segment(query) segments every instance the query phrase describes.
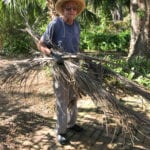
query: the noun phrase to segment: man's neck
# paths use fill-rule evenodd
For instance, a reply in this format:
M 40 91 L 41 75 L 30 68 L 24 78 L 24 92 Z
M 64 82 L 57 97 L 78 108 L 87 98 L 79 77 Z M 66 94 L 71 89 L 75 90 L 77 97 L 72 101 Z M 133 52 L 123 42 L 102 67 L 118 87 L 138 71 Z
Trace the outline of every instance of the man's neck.
M 73 24 L 74 20 L 72 19 L 70 19 L 62 17 L 62 18 L 66 24 L 71 25 Z

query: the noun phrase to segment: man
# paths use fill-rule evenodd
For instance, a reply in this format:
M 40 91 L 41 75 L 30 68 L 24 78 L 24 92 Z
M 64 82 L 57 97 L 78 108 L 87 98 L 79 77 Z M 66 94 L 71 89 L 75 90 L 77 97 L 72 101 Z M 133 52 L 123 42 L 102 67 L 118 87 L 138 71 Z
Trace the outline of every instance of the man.
M 80 28 L 78 23 L 75 19 L 77 15 L 78 15 L 84 10 L 85 6 L 85 1 L 83 0 L 57 0 L 55 7 L 60 16 L 51 21 L 48 26 L 47 29 L 41 38 L 39 44 L 39 49 L 46 55 L 51 55 L 56 57 L 58 61 L 58 65 L 63 63 L 59 56 L 54 50 L 52 52 L 52 48 L 56 47 L 60 49 L 61 49 L 62 52 L 67 53 L 75 54 L 79 52 L 80 32 Z M 66 144 L 70 142 L 66 139 L 66 135 L 67 129 L 69 129 L 79 132 L 83 130 L 83 128 L 82 128 L 76 124 L 77 114 L 77 100 L 78 96 L 75 93 L 72 87 L 69 85 L 64 84 L 62 81 L 54 80 L 54 89 L 56 96 L 57 118 L 56 128 L 57 130 L 57 138 L 60 143 L 61 144 Z

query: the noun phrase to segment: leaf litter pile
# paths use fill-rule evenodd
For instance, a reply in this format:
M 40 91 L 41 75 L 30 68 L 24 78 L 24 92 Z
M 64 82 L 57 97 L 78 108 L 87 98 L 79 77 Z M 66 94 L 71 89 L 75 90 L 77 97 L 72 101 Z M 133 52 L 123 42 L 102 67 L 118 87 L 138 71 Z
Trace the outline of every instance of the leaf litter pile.
M 31 85 L 40 71 L 46 66 L 53 69 L 53 77 L 57 80 L 62 80 L 65 84 L 69 84 L 73 87 L 75 92 L 82 96 L 86 95 L 90 97 L 96 106 L 100 108 L 105 116 L 106 120 L 110 119 L 116 124 L 116 128 L 121 127 L 122 134 L 123 134 L 125 138 L 128 134 L 133 143 L 136 138 L 134 132 L 138 132 L 141 134 L 145 134 L 139 129 L 145 126 L 150 127 L 150 122 L 148 117 L 142 117 L 139 113 L 128 107 L 119 100 L 114 95 L 109 88 L 109 83 L 108 85 L 107 79 L 109 80 L 115 78 L 117 82 L 119 82 L 124 88 L 132 93 L 138 93 L 149 102 L 150 98 L 150 92 L 139 85 L 131 81 L 104 66 L 99 60 L 85 55 L 75 55 L 76 60 L 81 60 L 79 61 L 74 61 L 73 55 L 69 55 L 71 56 L 64 57 L 64 65 L 59 65 L 51 58 L 38 58 L 31 60 L 27 60 L 23 62 L 10 66 L 4 70 L 0 71 L 1 83 L 1 88 L 6 88 L 13 92 L 13 84 L 18 85 L 18 91 L 22 87 L 26 90 L 27 81 Z M 150 138 L 147 136 L 148 140 Z M 107 121 L 106 122 L 107 127 Z M 30 82 L 29 80 L 30 77 Z M 115 135 L 115 130 L 114 133 Z

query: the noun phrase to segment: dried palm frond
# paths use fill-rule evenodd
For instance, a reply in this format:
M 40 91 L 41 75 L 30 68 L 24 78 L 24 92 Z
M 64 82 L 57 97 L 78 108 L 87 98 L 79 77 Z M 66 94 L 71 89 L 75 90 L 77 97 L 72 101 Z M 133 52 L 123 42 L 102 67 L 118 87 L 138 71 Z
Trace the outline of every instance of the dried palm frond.
M 110 93 L 102 87 L 102 83 L 93 76 L 92 72 L 90 72 L 86 71 L 89 69 L 82 68 L 77 65 L 76 64 L 69 61 L 65 61 L 64 66 L 61 66 L 55 65 L 53 69 L 54 69 L 54 75 L 56 79 L 63 79 L 64 82 L 67 82 L 67 84 L 71 84 L 73 86 L 77 93 L 83 93 L 91 97 L 91 98 L 96 105 L 97 106 L 101 108 L 107 119 L 112 118 L 114 118 L 115 123 L 116 123 L 122 127 L 124 133 L 128 133 L 133 137 L 132 129 L 137 127 L 136 126 L 139 124 L 150 124 L 150 122 L 145 118 L 138 116 L 135 112 L 124 105 L 115 97 Z
M 0 88 L 6 88 L 8 92 L 9 91 L 13 92 L 14 86 L 17 86 L 18 88 L 19 89 L 24 88 L 24 92 L 26 90 L 26 86 L 27 82 L 31 82 L 28 84 L 32 85 L 32 83 L 35 79 L 35 78 L 41 71 L 45 65 L 51 64 L 51 63 L 53 59 L 51 58 L 40 58 L 38 59 L 34 59 L 32 60 L 28 59 L 24 61 L 16 61 L 12 64 L 0 71 L 0 78 L 1 78 L 0 82 L 1 86 Z

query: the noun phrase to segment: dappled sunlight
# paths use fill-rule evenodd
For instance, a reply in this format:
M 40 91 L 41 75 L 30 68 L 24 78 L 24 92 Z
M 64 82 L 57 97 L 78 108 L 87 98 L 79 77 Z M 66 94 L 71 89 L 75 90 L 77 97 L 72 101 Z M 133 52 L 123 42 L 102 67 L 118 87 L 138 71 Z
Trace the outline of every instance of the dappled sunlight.
M 97 107 L 94 103 L 88 96 L 84 96 L 78 100 L 78 118 L 77 123 L 83 127 L 85 131 L 78 133 L 69 130 L 67 133 L 67 136 L 70 141 L 70 145 L 62 146 L 57 142 L 56 137 L 56 133 L 55 129 L 56 119 L 55 97 L 52 88 L 52 80 L 47 75 L 46 77 L 40 76 L 39 80 L 32 85 L 33 90 L 29 93 L 30 89 L 25 92 L 21 90 L 17 90 L 13 87 L 13 93 L 4 89 L 1 89 L 0 100 L 0 149 L 14 149 L 18 150 L 25 149 L 48 149 L 46 150 L 55 149 L 65 150 L 88 149 L 100 150 L 107 149 L 138 149 L 140 150 L 149 149 L 150 147 L 148 140 L 145 135 L 150 136 L 150 132 L 148 127 L 143 128 L 143 135 L 137 130 L 133 131 L 136 137 L 133 144 L 128 134 L 124 135 L 120 126 L 116 125 L 115 117 L 107 118 L 100 107 Z M 142 100 L 137 96 L 130 97 L 125 94 L 118 96 L 118 98 L 122 104 L 124 104 L 135 111 L 139 113 L 140 116 L 145 117 L 150 114 L 148 105 L 147 105 L 146 101 Z

